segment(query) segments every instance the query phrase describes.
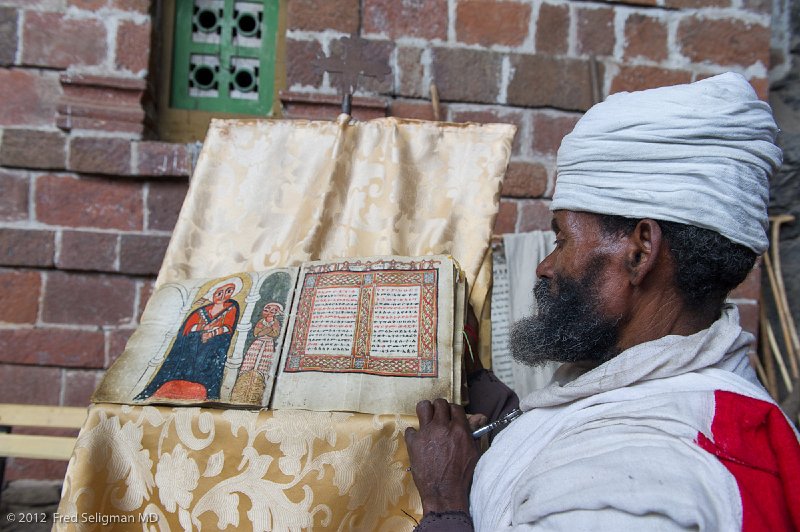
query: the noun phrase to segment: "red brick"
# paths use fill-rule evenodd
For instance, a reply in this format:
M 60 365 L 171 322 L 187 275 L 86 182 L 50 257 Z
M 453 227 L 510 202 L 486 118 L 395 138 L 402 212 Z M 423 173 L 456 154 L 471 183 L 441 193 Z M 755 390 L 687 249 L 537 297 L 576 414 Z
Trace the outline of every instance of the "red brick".
M 772 6 L 773 2 L 770 0 L 743 0 L 743 6 L 745 9 L 759 13 L 771 14 L 772 10 Z
M 518 155 L 521 151 L 521 146 L 522 130 L 525 117 L 523 113 L 511 111 L 494 109 L 484 107 L 484 108 L 461 110 L 452 110 L 450 119 L 454 122 L 498 123 L 507 123 L 515 125 L 518 128 L 513 141 L 512 150 L 513 155 Z
M 115 55 L 116 59 L 115 64 L 118 69 L 125 70 L 138 74 L 147 70 L 148 66 L 148 59 L 150 55 L 150 47 L 151 27 L 149 22 L 138 24 L 131 21 L 121 21 L 117 30 L 116 51 Z
M 147 14 L 150 12 L 151 0 L 112 0 L 111 3 L 113 7 L 119 10 Z
M 363 31 L 367 33 L 380 33 L 390 38 L 407 37 L 416 37 L 429 40 L 439 39 L 444 41 L 447 37 L 448 11 L 447 0 L 364 0 L 363 15 Z
M 58 405 L 60 396 L 61 384 L 61 368 L 4 364 L 0 362 L 0 380 L 3 384 L 0 388 L 0 403 L 27 404 Z
M 9 266 L 31 266 L 52 267 L 54 260 L 54 232 L 48 231 L 8 228 L 0 228 L 0 265 Z
M 33 323 L 37 320 L 41 282 L 40 273 L 32 271 L 20 271 L 0 270 L 0 322 L 15 323 Z M 0 330 L 1 335 L 4 330 Z
M 517 203 L 512 201 L 507 201 L 501 200 L 498 213 L 494 223 L 493 234 L 499 235 L 506 233 L 513 233 L 516 231 L 517 213 Z
M 0 220 L 5 221 L 18 221 L 28 219 L 28 203 L 30 182 L 26 176 L 0 170 Z
M 359 0 L 326 0 L 322 2 L 314 0 L 291 0 L 287 6 L 287 24 L 289 29 L 311 31 L 320 31 L 331 30 L 344 33 L 353 34 L 358 33 L 359 27 L 360 11 Z
M 568 59 L 560 59 L 539 55 L 525 55 L 517 54 L 511 56 L 511 63 L 514 69 L 514 74 L 509 84 L 507 95 L 507 104 L 530 107 L 555 107 L 561 109 L 586 111 L 593 103 L 589 62 L 584 60 Z
M 695 63 L 708 62 L 723 65 L 733 65 L 748 66 L 760 62 L 765 66 L 769 66 L 770 34 L 770 27 L 754 24 L 750 24 L 735 20 L 716 20 L 697 17 L 690 17 L 680 22 L 677 32 L 677 42 L 683 55 Z
M 536 39 L 536 52 L 542 54 L 562 54 L 566 53 L 568 44 L 567 39 L 569 32 L 569 6 L 565 5 L 554 5 L 543 3 L 540 8 L 537 22 Z
M 131 142 L 127 139 L 103 137 L 74 137 L 70 139 L 68 168 L 73 171 L 91 174 L 122 175 L 131 175 Z
M 380 40 L 367 40 L 361 49 L 360 53 L 364 60 L 378 64 L 389 65 L 394 48 L 394 43 L 390 41 Z M 388 74 L 381 78 L 362 76 L 359 78 L 358 89 L 360 93 L 379 93 L 384 94 L 394 92 L 393 75 L 390 70 Z M 330 46 L 331 53 L 335 57 L 341 57 L 343 54 L 341 41 L 333 41 Z M 341 74 L 335 73 L 329 73 L 329 82 L 332 87 L 340 87 L 341 83 Z
M 141 321 L 141 316 L 149 300 L 152 295 L 154 288 L 154 281 L 143 281 L 138 287 L 138 312 L 137 321 Z
M 186 145 L 162 142 L 140 142 L 135 144 L 137 164 L 134 173 L 139 176 L 190 176 L 192 169 L 192 157 Z
M 761 294 L 761 271 L 760 267 L 756 267 L 751 271 L 743 282 L 730 293 L 729 298 L 734 299 L 747 299 L 759 302 Z
M 433 49 L 432 65 L 433 77 L 432 82 L 436 84 L 441 99 L 447 101 L 454 101 L 488 103 L 496 103 L 499 92 L 499 81 L 501 73 L 502 56 L 497 53 L 479 50 L 444 48 Z M 464 77 L 468 71 L 470 77 L 468 81 Z
M 93 11 L 97 11 L 104 7 L 108 7 L 109 3 L 109 0 L 67 0 L 68 7 L 74 7 L 81 10 Z
M 691 9 L 699 9 L 713 7 L 729 7 L 731 4 L 730 0 L 664 0 L 664 7 L 682 9 L 686 8 Z
M 4 480 L 9 482 L 17 480 L 27 479 L 34 480 L 63 480 L 66 474 L 68 461 L 50 460 L 25 459 L 19 458 L 9 458 L 6 463 L 5 475 Z
M 668 58 L 668 32 L 666 24 L 657 18 L 635 13 L 628 16 L 625 25 L 625 43 L 624 58 L 627 60 L 640 57 L 654 61 L 662 61 Z
M 17 28 L 17 24 L 18 10 L 5 7 L 0 7 L 0 65 L 8 65 L 13 64 L 16 54 L 18 41 Z
M 601 56 L 612 56 L 615 44 L 614 10 L 610 8 L 586 9 L 579 8 L 577 12 L 577 35 L 578 53 L 583 54 Z
M 136 329 L 124 328 L 122 329 L 115 329 L 107 332 L 107 353 L 105 365 L 106 368 L 110 367 L 114 362 L 123 352 L 130 337 Z
M 74 227 L 90 227 L 127 230 L 141 230 L 143 222 L 143 208 L 142 187 L 140 183 L 125 181 L 113 181 L 104 179 L 83 177 L 79 179 L 59 176 L 41 176 L 36 183 L 36 214 L 39 221 L 54 225 Z
M 401 118 L 425 120 L 434 120 L 433 108 L 431 102 L 427 101 L 412 101 L 392 100 L 390 110 L 391 116 Z M 440 108 L 440 119 L 444 117 L 444 110 Z
M 536 230 L 550 230 L 551 226 L 552 214 L 549 208 L 549 202 L 542 200 L 534 200 L 520 205 L 520 215 L 519 232 L 528 232 Z
M 321 86 L 323 78 L 323 72 L 315 68 L 314 63 L 322 52 L 321 44 L 317 41 L 303 41 L 287 38 L 285 43 L 286 49 L 287 88 L 295 85 L 304 86 L 308 86 L 317 88 Z
M 93 66 L 103 64 L 107 55 L 106 29 L 101 21 L 88 19 L 70 19 L 58 13 L 26 11 L 24 15 L 22 64 L 59 68 L 73 67 L 77 65 Z
M 21 129 L 6 129 L 3 133 L 0 149 L 0 162 L 3 166 L 39 169 L 64 169 L 66 164 L 66 139 L 62 132 Z
M 91 396 L 98 385 L 103 373 L 95 370 L 64 370 L 64 389 L 62 406 L 75 406 L 80 407 L 85 406 L 89 406 Z
M 0 69 L 0 99 L 3 103 L 3 110 L 0 114 L 0 126 L 49 126 L 53 124 L 56 111 L 56 107 L 61 91 L 57 76 L 50 73 L 38 73 L 34 71 Z
M 48 273 L 42 305 L 41 318 L 44 322 L 57 324 L 102 325 L 117 325 L 131 322 L 134 317 L 135 281 L 129 278 L 102 274 L 76 274 L 54 271 Z
M 150 183 L 147 197 L 148 223 L 147 229 L 154 230 L 173 231 L 181 208 L 187 193 L 188 185 L 187 181 L 164 181 L 166 182 Z
M 691 73 L 686 71 L 672 70 L 663 69 L 655 67 L 633 66 L 621 66 L 619 72 L 614 78 L 611 85 L 610 93 L 625 91 L 634 91 L 658 87 L 687 83 L 691 81 Z
M 0 361 L 26 365 L 43 366 L 102 368 L 105 361 L 105 343 L 103 331 L 98 330 L 90 331 L 56 328 L 34 328 L 30 329 L 0 329 Z
M 540 112 L 536 112 L 533 117 L 533 147 L 534 151 L 546 155 L 555 156 L 563 138 L 567 134 L 572 131 L 579 118 L 577 115 L 555 114 Z
M 429 98 L 430 89 L 424 86 L 424 66 L 422 63 L 422 48 L 397 47 L 397 68 L 399 72 L 399 85 L 398 90 L 399 94 L 408 97 L 425 98 Z
M 533 198 L 542 196 L 546 192 L 548 181 L 547 170 L 544 165 L 538 163 L 516 162 L 511 162 L 508 167 L 503 183 L 501 191 L 501 195 L 507 197 Z
M 118 237 L 116 234 L 79 231 L 62 231 L 59 255 L 56 260 L 56 267 L 60 269 L 100 271 L 111 272 L 116 270 L 117 248 Z
M 484 46 L 498 45 L 515 46 L 521 45 L 527 36 L 531 13 L 531 5 L 513 2 L 492 0 L 460 0 L 457 5 L 456 18 L 456 36 L 458 41 L 470 44 L 478 44 Z
M 128 274 L 157 274 L 163 260 L 170 237 L 151 235 L 121 235 L 120 240 L 120 258 L 119 271 Z

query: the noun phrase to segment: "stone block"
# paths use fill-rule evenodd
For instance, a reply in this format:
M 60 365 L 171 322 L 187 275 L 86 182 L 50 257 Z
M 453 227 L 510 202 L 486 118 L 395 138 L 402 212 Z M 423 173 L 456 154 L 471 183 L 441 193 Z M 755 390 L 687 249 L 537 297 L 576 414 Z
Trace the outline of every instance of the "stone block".
M 41 321 L 52 324 L 69 324 L 102 326 L 128 324 L 134 319 L 134 303 L 136 295 L 135 281 L 128 277 L 100 274 L 82 274 L 53 271 L 48 274 L 42 306 Z
M 424 73 L 425 67 L 422 62 L 423 48 L 401 46 L 397 48 L 397 63 L 399 82 L 397 89 L 399 95 L 414 98 L 430 98 L 430 93 L 429 87 L 424 86 Z
M 117 31 L 115 58 L 115 65 L 117 69 L 126 70 L 134 74 L 140 74 L 147 71 L 150 52 L 151 26 L 149 22 L 138 24 L 132 21 L 120 21 Z
M 457 3 L 456 12 L 456 37 L 459 42 L 484 46 L 498 45 L 517 46 L 522 45 L 527 36 L 531 15 L 531 6 L 527 4 L 506 1 L 488 0 L 462 0 Z
M 548 184 L 548 177 L 546 167 L 540 163 L 518 162 L 511 162 L 508 167 L 502 186 L 501 195 L 505 197 L 530 198 L 536 198 L 541 196 L 546 192 Z
M 23 28 L 22 62 L 27 65 L 64 69 L 77 66 L 100 66 L 108 56 L 106 28 L 100 20 L 77 18 L 68 18 L 62 14 L 50 12 L 26 11 L 24 15 Z
M 143 312 L 149 300 L 153 293 L 154 289 L 154 281 L 144 280 L 146 281 L 142 281 L 138 287 L 138 306 L 139 312 L 137 317 L 137 321 L 140 321 Z
M 18 10 L 7 7 L 0 7 L 0 65 L 10 65 L 14 63 L 16 55 L 18 42 L 17 27 Z
M 139 135 L 143 132 L 143 124 L 145 116 L 141 101 L 146 85 L 145 79 L 64 73 L 59 77 L 64 94 L 58 104 L 57 126 L 65 130 L 76 129 L 131 133 Z
M 287 25 L 290 30 L 315 31 L 323 31 L 330 30 L 350 34 L 356 34 L 359 30 L 360 11 L 359 0 L 328 0 L 321 2 L 313 0 L 291 0 L 287 6 Z
M 21 479 L 28 480 L 57 480 L 62 482 L 66 474 L 68 461 L 9 458 L 6 463 L 5 475 L 4 480 L 9 482 L 13 482 Z
M 633 12 L 625 21 L 625 36 L 624 59 L 629 60 L 637 58 L 642 58 L 657 62 L 666 60 L 668 56 L 668 29 L 665 22 L 657 18 Z
M 54 232 L 38 230 L 10 228 L 0 228 L 0 265 L 9 266 L 52 267 L 54 262 Z
M 376 40 L 366 40 L 364 45 L 361 49 L 362 58 L 367 61 L 387 65 L 391 64 L 391 58 L 394 48 L 394 43 L 390 41 Z M 358 91 L 363 94 L 376 93 L 381 94 L 392 93 L 394 89 L 393 75 L 391 72 L 381 79 L 371 77 L 361 76 L 359 80 Z M 329 73 L 329 82 L 332 87 L 341 87 L 341 74 L 335 73 Z M 335 41 L 330 44 L 331 53 L 335 56 L 341 56 L 341 42 Z
M 0 362 L 38 366 L 102 368 L 105 361 L 105 346 L 104 333 L 98 329 L 89 331 L 64 328 L 36 328 L 0 329 Z
M 427 40 L 447 40 L 448 6 L 447 0 L 364 0 L 363 7 L 363 32 L 368 33 L 377 33 L 393 39 L 401 37 L 415 37 Z
M 91 396 L 98 385 L 103 374 L 101 371 L 93 370 L 64 370 L 64 391 L 62 404 L 65 406 L 88 407 L 90 403 Z
M 691 81 L 692 74 L 688 71 L 678 70 L 669 70 L 656 67 L 638 66 L 621 66 L 618 73 L 613 79 L 611 84 L 610 93 L 614 93 L 624 91 L 634 91 L 664 86 L 668 86 L 687 83 Z
M 433 52 L 432 69 L 433 73 L 432 82 L 436 84 L 441 100 L 483 103 L 496 103 L 499 92 L 502 56 L 494 52 L 478 50 L 453 48 L 434 48 Z
M 561 109 L 586 111 L 593 104 L 591 79 L 589 62 L 584 60 L 551 57 L 540 55 L 528 55 L 516 54 L 511 56 L 511 62 L 515 72 L 509 84 L 507 95 L 507 104 L 530 107 L 553 107 Z
M 577 17 L 577 47 L 578 53 L 586 55 L 605 56 L 613 55 L 615 44 L 615 29 L 614 24 L 615 12 L 613 8 L 580 8 L 576 9 Z
M 78 172 L 90 174 L 119 175 L 131 175 L 131 141 L 127 139 L 104 137 L 74 137 L 70 139 L 69 148 L 68 169 Z
M 41 283 L 41 275 L 35 271 L 24 271 L 0 270 L 0 322 L 23 324 L 32 324 L 36 322 L 38 313 Z M 13 348 L 8 351 L 14 354 L 19 348 Z M 0 329 L 1 334 L 5 329 Z
M 143 14 L 150 14 L 151 0 L 111 0 L 111 6 L 119 10 Z
M 81 270 L 111 272 L 116 270 L 118 234 L 81 231 L 74 231 L 64 230 L 61 235 L 61 242 L 58 256 L 56 260 L 56 268 L 70 270 Z
M 517 214 L 517 202 L 501 200 L 498 213 L 493 228 L 493 234 L 498 235 L 516 232 Z
M 52 367 L 41 367 L 13 364 L 0 363 L 0 381 L 4 385 L 0 387 L 0 403 L 59 405 L 61 386 L 61 369 Z
M 727 66 L 732 65 L 745 67 L 761 62 L 765 67 L 769 67 L 769 56 L 771 32 L 769 27 L 730 19 L 719 20 L 693 16 L 681 21 L 678 27 L 676 41 L 683 56 L 696 63 L 714 63 Z
M 536 112 L 533 116 L 533 150 L 540 154 L 555 157 L 562 140 L 565 135 L 571 132 L 581 115 L 574 114 L 543 112 Z
M 107 333 L 107 344 L 105 368 L 110 367 L 123 352 L 130 337 L 136 329 L 133 328 L 120 328 L 116 329 L 110 330 Z
M 38 72 L 31 70 L 11 70 L 0 68 L 0 99 L 3 103 L 0 115 L 0 126 L 53 126 L 57 102 L 61 92 L 57 76 L 49 72 Z
M 517 129 L 512 145 L 512 155 L 519 155 L 522 148 L 522 137 L 523 125 L 525 121 L 525 114 L 520 111 L 510 111 L 506 108 L 490 108 L 485 106 L 477 107 L 470 109 L 451 109 L 451 121 L 456 122 L 497 123 L 506 123 L 515 125 Z
M 552 213 L 549 209 L 549 201 L 538 199 L 524 203 L 520 205 L 519 226 L 519 232 L 528 232 L 536 230 L 546 231 L 551 229 Z
M 424 120 L 434 120 L 434 116 L 432 104 L 430 101 L 419 100 L 415 101 L 392 100 L 390 106 L 390 115 L 395 117 L 402 118 Z M 440 103 L 440 119 L 444 118 L 445 114 Z
M 317 41 L 304 41 L 288 38 L 285 41 L 286 49 L 287 87 L 299 86 L 319 88 L 323 80 L 323 73 L 315 67 L 313 63 L 322 52 L 321 44 Z
M 83 177 L 79 178 L 47 175 L 37 179 L 35 196 L 37 220 L 47 224 L 63 226 L 128 230 L 141 230 L 143 222 L 143 200 L 141 183 L 129 181 L 116 181 L 97 178 Z
M 716 8 L 731 7 L 731 0 L 664 0 L 664 7 L 671 9 L 693 9 Z
M 147 211 L 148 229 L 152 230 L 173 231 L 181 208 L 185 199 L 188 188 L 188 183 L 184 180 L 180 181 L 174 181 L 156 182 L 150 183 L 147 198 Z
M 66 138 L 60 131 L 47 131 L 23 129 L 7 129 L 3 131 L 2 142 L 0 146 L 0 162 L 3 166 L 36 169 L 64 169 L 66 165 Z
M 565 4 L 556 5 L 544 3 L 540 6 L 537 22 L 536 36 L 535 43 L 537 53 L 554 55 L 557 54 L 565 54 L 567 51 L 570 19 L 569 18 L 569 6 Z
M 153 235 L 137 235 L 125 234 L 120 236 L 120 258 L 119 271 L 127 274 L 146 275 L 154 275 L 158 273 L 169 242 L 169 237 Z
M 136 160 L 136 167 L 133 173 L 139 176 L 190 176 L 192 171 L 192 156 L 186 145 L 163 142 L 140 142 L 135 144 Z
M 13 172 L 0 170 L 0 221 L 19 221 L 28 219 L 28 205 L 30 181 L 27 176 Z

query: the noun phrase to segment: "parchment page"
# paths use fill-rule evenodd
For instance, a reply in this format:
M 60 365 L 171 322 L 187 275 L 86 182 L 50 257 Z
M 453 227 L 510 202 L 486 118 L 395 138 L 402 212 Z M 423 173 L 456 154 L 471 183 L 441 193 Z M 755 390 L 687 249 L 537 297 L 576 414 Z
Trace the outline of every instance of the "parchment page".
M 299 276 L 287 339 L 284 343 L 272 408 L 299 408 L 313 410 L 336 410 L 376 413 L 413 414 L 418 400 L 442 397 L 454 400 L 453 381 L 454 264 L 451 258 L 444 256 L 407 257 L 385 256 L 308 263 L 303 266 Z
M 492 371 L 506 385 L 514 389 L 513 359 L 508 344 L 511 321 L 510 308 L 510 289 L 509 274 L 505 255 L 501 247 L 493 251 L 493 281 L 491 293 L 492 355 Z
M 288 325 L 287 317 L 299 269 L 285 268 L 259 272 L 243 272 L 212 279 L 197 279 L 165 283 L 152 295 L 142 316 L 141 323 L 128 342 L 124 351 L 111 367 L 92 398 L 93 402 L 110 402 L 130 404 L 196 404 L 228 406 L 233 405 L 260 407 L 268 405 L 277 368 L 281 344 Z

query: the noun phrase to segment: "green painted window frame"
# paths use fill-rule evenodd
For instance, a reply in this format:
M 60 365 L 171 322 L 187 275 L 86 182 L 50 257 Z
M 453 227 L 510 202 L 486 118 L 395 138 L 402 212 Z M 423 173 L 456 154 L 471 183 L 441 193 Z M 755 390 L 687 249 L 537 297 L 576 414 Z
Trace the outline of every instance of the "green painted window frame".
M 174 23 L 170 108 L 266 116 L 272 114 L 275 92 L 275 70 L 280 20 L 280 0 L 177 0 Z M 257 86 L 257 96 L 254 100 L 245 98 L 248 86 Z M 240 8 L 260 6 L 261 19 L 254 23 L 253 16 L 257 11 Z M 198 42 L 195 36 L 210 35 L 209 40 L 214 40 L 214 33 L 218 42 Z M 261 31 L 259 46 L 252 46 L 255 40 L 251 36 Z M 209 74 L 216 83 L 208 83 Z M 192 65 L 192 57 L 198 60 Z

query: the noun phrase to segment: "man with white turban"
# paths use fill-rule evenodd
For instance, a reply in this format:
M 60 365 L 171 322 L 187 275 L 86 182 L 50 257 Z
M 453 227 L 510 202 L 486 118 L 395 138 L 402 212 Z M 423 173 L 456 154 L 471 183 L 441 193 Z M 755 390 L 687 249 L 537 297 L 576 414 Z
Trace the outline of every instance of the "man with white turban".
M 511 336 L 515 358 L 532 365 L 548 360 L 564 362 L 550 385 L 521 399 L 522 415 L 499 434 L 479 461 L 463 409 L 440 399 L 417 405 L 420 429 L 406 432 L 414 479 L 422 498 L 424 517 L 417 530 L 649 530 L 653 529 L 748 530 L 800 530 L 800 447 L 797 433 L 757 380 L 747 355 L 753 337 L 741 329 L 736 307 L 725 303 L 726 295 L 744 279 L 766 247 L 768 180 L 781 163 L 781 153 L 775 142 L 777 130 L 768 105 L 760 101 L 744 78 L 731 72 L 691 84 L 613 95 L 587 112 L 559 148 L 557 184 L 551 207 L 557 247 L 536 269 L 538 314 L 516 324 Z

